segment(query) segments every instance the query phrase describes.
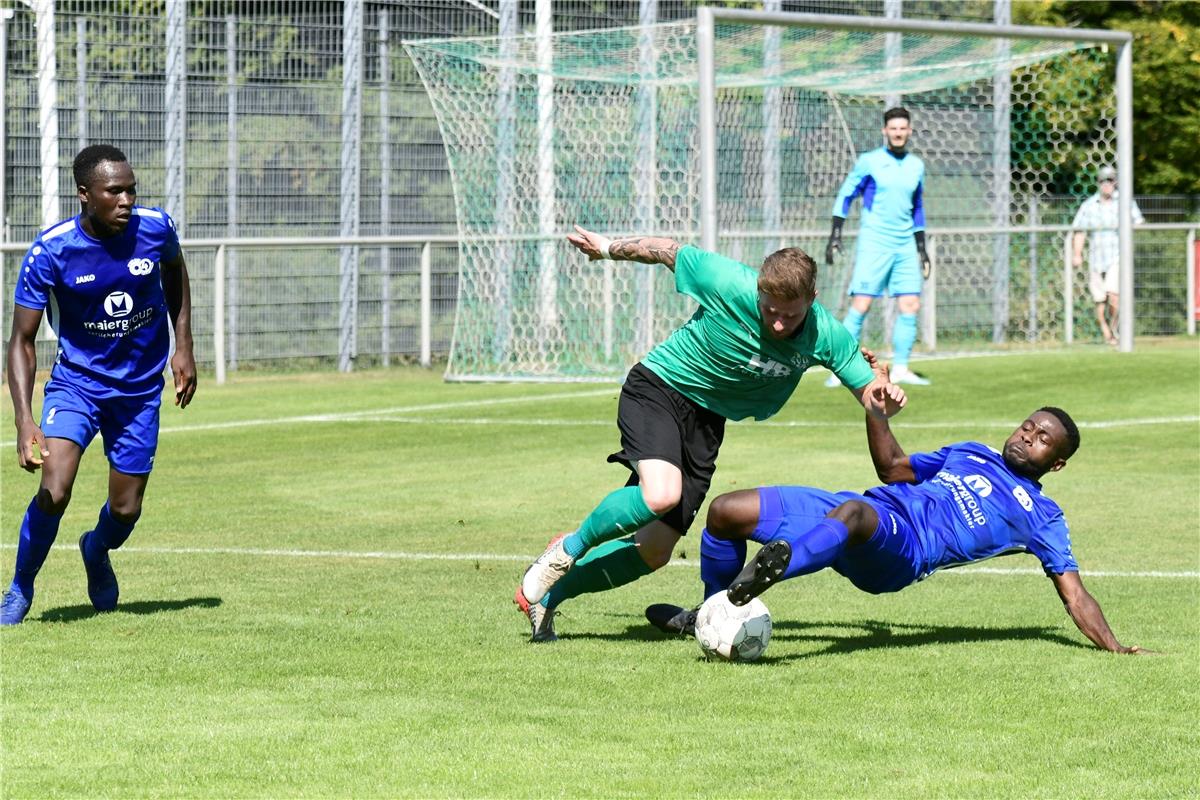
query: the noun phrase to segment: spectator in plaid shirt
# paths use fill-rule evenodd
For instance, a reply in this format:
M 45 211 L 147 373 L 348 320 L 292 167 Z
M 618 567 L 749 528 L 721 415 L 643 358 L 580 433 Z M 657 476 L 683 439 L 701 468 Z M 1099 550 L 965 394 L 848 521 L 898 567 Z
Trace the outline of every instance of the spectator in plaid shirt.
M 1118 318 L 1119 282 L 1119 261 L 1118 210 L 1115 168 L 1105 165 L 1098 170 L 1099 190 L 1082 204 L 1073 221 L 1073 265 L 1076 269 L 1082 265 L 1085 233 L 1089 233 L 1089 287 L 1102 335 L 1108 344 L 1115 346 Z M 1132 201 L 1132 214 L 1134 225 L 1145 221 L 1136 203 Z

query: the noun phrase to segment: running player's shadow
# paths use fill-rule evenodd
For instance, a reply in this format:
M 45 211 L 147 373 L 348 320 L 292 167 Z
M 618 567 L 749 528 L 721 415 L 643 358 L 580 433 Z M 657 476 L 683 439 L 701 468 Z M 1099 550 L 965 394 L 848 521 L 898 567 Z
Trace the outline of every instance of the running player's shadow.
M 214 608 L 223 604 L 219 597 L 195 597 L 180 600 L 138 601 L 119 604 L 114 612 L 98 612 L 90 605 L 74 605 L 49 609 L 40 615 L 39 620 L 45 622 L 72 622 L 105 614 L 122 614 L 145 615 L 184 610 L 190 608 Z
M 821 622 L 777 621 L 773 627 L 773 640 L 825 642 L 824 648 L 804 652 L 775 656 L 766 653 L 761 661 L 769 663 L 798 660 L 820 656 L 852 653 L 870 649 L 919 647 L 931 645 L 985 642 L 1041 640 L 1069 647 L 1089 649 L 1088 645 L 1059 633 L 1056 628 L 1043 626 L 992 627 L 970 626 L 945 626 L 892 623 L 875 620 L 867 620 L 859 622 Z M 818 629 L 843 629 L 848 627 L 862 628 L 863 633 L 859 635 L 804 633 L 804 631 Z

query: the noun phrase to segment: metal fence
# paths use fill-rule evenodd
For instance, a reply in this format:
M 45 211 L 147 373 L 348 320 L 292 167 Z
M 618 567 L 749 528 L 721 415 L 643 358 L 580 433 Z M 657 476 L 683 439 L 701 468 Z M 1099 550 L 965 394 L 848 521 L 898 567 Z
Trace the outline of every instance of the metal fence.
M 7 306 L 17 258 L 42 227 L 78 211 L 69 161 L 83 144 L 104 141 L 121 146 L 137 171 L 142 204 L 164 206 L 180 223 L 192 274 L 198 356 L 202 364 L 231 368 L 385 364 L 448 352 L 457 291 L 458 251 L 451 183 L 436 119 L 412 65 L 399 44 L 402 39 L 497 34 L 501 10 L 515 3 L 520 28 L 533 25 L 535 3 L 512 0 L 274 0 L 252 3 L 189 0 L 35 0 L 0 12 L 0 155 L 0 248 Z M 1138 234 L 1139 333 L 1175 333 L 1184 326 L 1183 233 L 1168 233 L 1158 251 L 1145 250 L 1148 232 Z M 573 30 L 636 24 L 645 3 L 555 0 L 554 29 Z M 957 3 L 911 0 L 902 6 L 905 17 L 988 20 L 994 9 L 992 0 Z M 773 1 L 779 10 L 894 15 L 901 6 L 896 0 Z M 1149 222 L 1195 220 L 1196 198 L 1137 198 Z M 653 4 L 658 21 L 691 18 L 698 4 L 692 0 L 658 0 Z M 249 238 L 275 243 L 226 246 L 223 284 L 215 286 L 218 243 Z M 221 348 L 211 345 L 219 307 L 224 328 Z M 1045 199 L 1042 224 L 1058 223 L 1049 209 L 1059 200 Z M 48 364 L 54 342 L 42 342 L 39 362 Z M 302 247 L 288 243 L 294 237 L 327 237 Z M 1061 200 L 1073 209 L 1082 197 Z

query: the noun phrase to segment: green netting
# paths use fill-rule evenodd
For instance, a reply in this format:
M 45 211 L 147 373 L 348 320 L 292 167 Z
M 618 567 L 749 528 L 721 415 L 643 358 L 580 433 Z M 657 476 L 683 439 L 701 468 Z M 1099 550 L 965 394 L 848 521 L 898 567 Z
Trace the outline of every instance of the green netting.
M 928 287 L 922 347 L 926 350 L 1062 341 L 1061 240 L 1048 236 L 1016 248 L 1005 229 L 1038 212 L 1038 197 L 1087 191 L 1095 166 L 1114 161 L 1114 97 L 1100 93 L 1098 76 L 1112 68 L 1107 53 L 1069 41 L 717 25 L 716 44 L 719 249 L 752 265 L 784 243 L 819 253 L 838 186 L 859 153 L 880 145 L 885 96 L 898 95 L 913 114 L 913 150 L 927 162 L 926 207 L 930 228 L 956 230 L 936 236 L 937 282 Z M 438 117 L 453 177 L 460 234 L 470 240 L 461 248 L 458 312 L 448 378 L 616 378 L 695 310 L 693 302 L 675 293 L 670 272 L 633 263 L 588 263 L 561 240 L 573 223 L 612 234 L 653 233 L 696 243 L 699 205 L 697 61 L 694 23 L 673 24 L 551 35 L 549 69 L 540 69 L 535 35 L 407 43 Z M 839 311 L 851 262 L 849 255 L 820 276 L 821 299 Z M 877 343 L 881 327 L 876 320 L 865 334 Z

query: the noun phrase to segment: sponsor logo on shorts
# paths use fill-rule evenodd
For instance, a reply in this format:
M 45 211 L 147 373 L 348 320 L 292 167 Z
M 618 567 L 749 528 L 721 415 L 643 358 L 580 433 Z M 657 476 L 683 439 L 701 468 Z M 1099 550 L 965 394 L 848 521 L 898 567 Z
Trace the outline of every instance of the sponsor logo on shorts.
M 131 274 L 137 276 L 149 275 L 152 271 L 155 263 L 150 259 L 146 258 L 133 258 L 128 263 L 128 268 Z
M 76 276 L 74 283 L 77 285 L 94 282 L 96 280 L 96 276 L 93 274 L 82 275 Z
M 1015 498 L 1026 512 L 1031 512 L 1033 508 L 1033 502 L 1030 496 L 1022 487 L 1017 486 L 1013 488 L 1012 493 Z

